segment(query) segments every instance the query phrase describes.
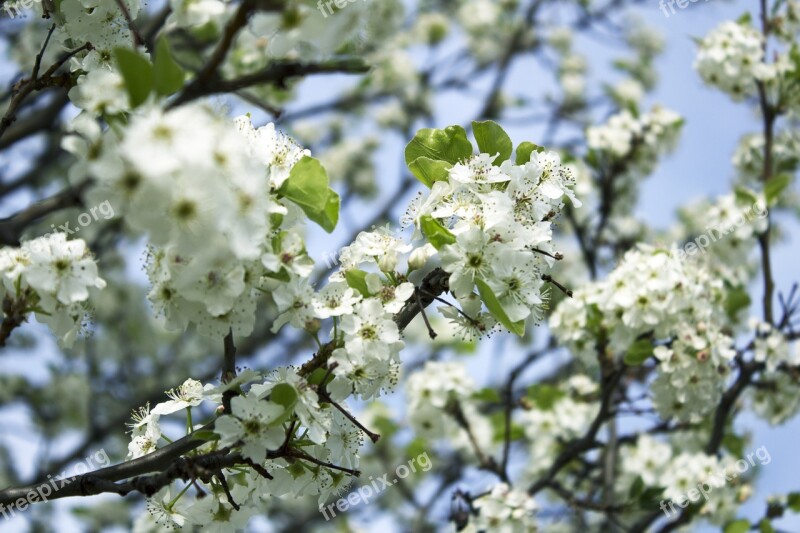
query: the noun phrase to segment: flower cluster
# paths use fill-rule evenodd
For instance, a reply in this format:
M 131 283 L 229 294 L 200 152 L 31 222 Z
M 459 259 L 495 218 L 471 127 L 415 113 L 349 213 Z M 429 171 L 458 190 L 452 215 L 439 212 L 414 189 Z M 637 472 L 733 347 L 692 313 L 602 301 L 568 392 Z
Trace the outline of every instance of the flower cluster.
M 650 112 L 635 116 L 627 109 L 611 116 L 604 125 L 588 127 L 586 134 L 588 147 L 597 153 L 597 157 L 604 157 L 613 160 L 628 160 L 629 167 L 636 170 L 643 175 L 650 173 L 658 156 L 673 149 L 683 121 L 677 113 L 656 105 Z
M 536 479 L 549 468 L 549 460 L 560 452 L 563 443 L 583 435 L 597 415 L 599 406 L 591 400 L 596 395 L 598 388 L 595 382 L 586 375 L 579 374 L 569 378 L 561 387 L 557 387 L 543 384 L 532 386 L 524 403 L 526 409 L 520 412 L 517 421 L 524 429 L 529 454 L 525 474 L 528 479 Z
M 766 202 L 754 194 L 741 189 L 739 195 L 730 194 L 719 197 L 712 201 L 699 201 L 680 210 L 681 228 L 673 235 L 677 240 L 697 242 L 702 257 L 706 259 L 707 267 L 732 285 L 739 286 L 745 285 L 756 271 L 756 265 L 751 257 L 758 235 L 766 230 Z
M 655 407 L 663 417 L 699 421 L 718 401 L 730 370 L 729 362 L 735 354 L 732 339 L 723 332 L 727 319 L 724 305 L 726 293 L 723 282 L 697 263 L 680 259 L 666 250 L 642 245 L 626 254 L 622 261 L 606 280 L 594 283 L 575 292 L 574 298 L 561 303 L 551 317 L 550 325 L 558 339 L 570 347 L 575 356 L 590 366 L 595 366 L 605 358 L 625 353 L 625 361 L 639 365 L 652 354 L 658 361 L 658 376 L 652 384 Z M 607 338 L 607 345 L 598 352 L 597 337 Z
M 677 502 L 686 501 L 688 491 L 696 491 L 698 486 L 704 486 L 711 496 L 700 501 L 700 515 L 715 524 L 724 524 L 735 516 L 737 508 L 751 492 L 738 478 L 739 473 L 735 465 L 736 461 L 728 456 L 719 458 L 715 456 L 693 451 L 676 452 L 677 444 L 660 441 L 648 435 L 641 435 L 633 446 L 627 447 L 625 453 L 626 460 L 620 464 L 622 470 L 619 481 L 619 488 L 622 495 L 630 494 L 631 486 L 640 478 L 646 487 L 663 486 L 662 496 L 665 502 L 674 502 L 673 508 L 678 509 Z
M 694 66 L 704 81 L 731 95 L 734 100 L 740 100 L 755 93 L 757 80 L 768 84 L 775 81 L 778 77 L 795 69 L 785 54 L 778 56 L 775 63 L 766 63 L 764 59 L 763 42 L 764 38 L 762 34 L 747 23 L 727 21 L 710 32 L 700 43 Z
M 750 320 L 750 327 L 756 333 L 756 337 L 754 341 L 754 356 L 753 360 L 759 363 L 764 363 L 767 372 L 773 372 L 777 370 L 779 366 L 786 365 L 793 367 L 800 365 L 799 353 L 797 349 L 791 354 L 790 346 L 782 332 L 769 324 L 761 321 L 755 317 Z
M 472 505 L 477 511 L 478 515 L 471 519 L 465 528 L 460 530 L 470 533 L 474 533 L 486 531 L 494 531 L 506 533 L 531 533 L 537 531 L 535 513 L 538 507 L 535 500 L 523 491 L 513 489 L 503 482 L 494 486 L 488 494 L 474 500 Z
M 732 162 L 745 182 L 750 183 L 754 182 L 760 178 L 763 171 L 764 141 L 763 133 L 745 135 L 737 147 L 732 159 Z M 778 133 L 773 140 L 771 154 L 775 168 L 779 168 L 786 172 L 792 172 L 797 169 L 800 158 L 800 136 L 796 130 L 788 129 Z
M 65 233 L 55 233 L 23 242 L 20 248 L 6 247 L 0 250 L 0 274 L 2 281 L 0 288 L 0 297 L 3 301 L 3 319 L 20 320 L 33 311 L 37 320 L 48 325 L 64 346 L 71 346 L 85 324 L 87 303 L 93 290 L 105 288 L 106 283 L 98 274 L 97 266 L 83 239 L 67 240 Z
M 479 412 L 477 404 L 473 397 L 476 391 L 475 384 L 462 364 L 454 362 L 440 362 L 428 361 L 421 370 L 415 372 L 407 378 L 405 391 L 407 399 L 408 418 L 417 435 L 430 440 L 446 439 L 452 447 L 466 451 L 471 450 L 468 436 L 458 419 L 463 419 L 483 450 L 490 449 L 492 432 L 489 421 Z
M 462 323 L 467 337 L 480 336 L 493 326 L 495 317 L 508 327 L 510 323 L 519 323 L 530 317 L 538 320 L 544 299 L 542 273 L 551 266 L 556 253 L 552 241 L 551 221 L 563 206 L 562 197 L 567 196 L 577 208 L 580 204 L 571 189 L 574 184 L 573 176 L 561 163 L 557 153 L 532 150 L 528 157 L 518 157 L 519 165 L 507 160 L 497 164 L 498 154 L 481 153 L 454 164 L 447 172 L 446 178 L 433 182 L 430 194 L 421 201 L 416 213 L 417 224 L 429 238 L 438 231 L 447 233 L 449 243 L 438 247 L 443 269 L 450 273 L 449 287 L 464 309 L 472 312 Z M 493 316 L 479 312 L 480 302 L 474 292 L 476 285 L 486 304 L 485 295 L 490 291 L 496 298 L 502 310 L 491 309 Z
M 586 85 L 587 63 L 586 58 L 573 50 L 573 37 L 569 28 L 556 28 L 550 32 L 549 43 L 554 49 L 558 55 L 559 65 L 557 73 L 559 83 L 563 92 L 564 107 L 569 108 L 579 107 L 585 103 L 586 97 Z
M 358 468 L 358 451 L 364 441 L 361 431 L 339 411 L 320 404 L 316 390 L 291 367 L 278 369 L 261 382 L 250 386 L 248 391 L 231 399 L 231 411 L 215 419 L 213 432 L 218 436 L 204 445 L 203 451 L 212 451 L 220 447 L 236 446 L 251 464 L 258 465 L 273 477 L 269 482 L 256 471 L 248 472 L 244 479 L 235 479 L 233 494 L 239 509 L 231 509 L 226 498 L 219 494 L 190 503 L 183 501 L 177 509 L 159 494 L 149 500 L 150 518 L 167 526 L 181 526 L 187 521 L 199 526 L 209 526 L 232 513 L 244 521 L 255 512 L 263 497 L 286 495 L 317 495 L 322 502 L 348 485 L 350 477 L 324 464 L 350 469 Z M 190 379 L 177 388 L 167 392 L 170 399 L 151 408 L 146 406 L 133 413 L 128 459 L 137 458 L 153 452 L 163 442 L 169 442 L 162 429 L 161 417 L 186 411 L 188 432 L 199 430 L 192 422 L 191 409 L 209 402 L 219 410 L 224 392 L 257 380 L 259 375 L 247 370 L 233 381 L 217 387 Z M 269 460 L 267 455 L 293 443 L 298 434 L 308 439 L 302 448 L 306 461 L 288 460 L 279 455 Z M 208 504 L 209 499 L 214 500 L 213 509 L 220 512 L 195 512 Z M 293 419 L 292 430 L 287 431 L 285 423 Z
M 185 328 L 189 322 L 197 324 L 204 335 L 220 337 L 230 329 L 244 336 L 253 330 L 257 292 L 266 288 L 268 278 L 307 277 L 313 268 L 297 226 L 294 206 L 276 195 L 297 162 L 309 153 L 269 125 L 255 130 L 246 116 L 233 122 L 221 118 L 204 106 L 184 106 L 168 113 L 154 108 L 134 116 L 120 138 L 110 129 L 103 134 L 93 129 L 94 140 L 75 140 L 70 145 L 88 173 L 98 181 L 92 194 L 107 197 L 132 228 L 148 234 L 151 246 L 146 268 L 153 287 L 148 298 L 174 328 Z M 91 147 L 83 148 L 81 143 L 90 143 Z
M 69 91 L 70 100 L 78 107 L 95 114 L 114 115 L 129 109 L 130 105 L 124 82 L 114 58 L 114 50 L 119 47 L 129 47 L 132 39 L 129 25 L 118 3 L 99 3 L 93 0 L 78 0 L 59 5 L 58 16 L 62 18 L 53 35 L 53 40 L 61 45 L 62 49 L 73 50 L 86 43 L 91 43 L 91 49 L 73 56 L 70 60 L 69 67 L 78 77 L 76 86 Z M 144 4 L 141 0 L 124 0 L 125 11 L 135 20 Z

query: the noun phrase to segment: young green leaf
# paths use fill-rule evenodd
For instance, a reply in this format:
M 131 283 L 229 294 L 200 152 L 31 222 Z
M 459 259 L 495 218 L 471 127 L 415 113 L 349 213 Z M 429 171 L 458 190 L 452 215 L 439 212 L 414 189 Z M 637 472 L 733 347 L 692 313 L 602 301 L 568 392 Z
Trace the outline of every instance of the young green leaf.
M 724 533 L 745 533 L 749 531 L 751 526 L 749 521 L 745 519 L 740 519 L 727 523 L 724 528 Z
M 291 415 L 298 400 L 298 393 L 293 386 L 287 383 L 278 383 L 270 392 L 269 400 L 272 402 L 284 407 L 284 412 L 277 418 L 269 425 L 278 425 L 288 420 Z
M 427 239 L 437 250 L 446 245 L 455 243 L 456 239 L 454 235 L 438 221 L 429 215 L 423 215 L 420 219 L 420 229 Z
M 324 168 L 318 160 L 305 155 L 300 161 L 293 166 L 289 176 L 283 183 L 277 192 L 298 205 L 311 220 L 317 223 L 329 232 L 333 231 L 338 221 L 338 216 L 340 201 L 338 194 L 328 187 L 328 177 Z
M 184 71 L 173 59 L 170 47 L 166 37 L 162 35 L 158 40 L 156 44 L 154 67 L 154 87 L 158 95 L 167 96 L 173 94 L 183 87 L 184 79 Z
M 366 280 L 367 272 L 357 269 L 350 269 L 345 271 L 345 278 L 348 285 L 359 292 L 363 297 L 370 297 L 370 292 Z
M 527 398 L 535 404 L 540 410 L 551 410 L 557 401 L 564 397 L 565 393 L 556 387 L 549 384 L 541 383 L 530 386 L 527 391 Z
M 773 177 L 767 181 L 764 187 L 764 193 L 768 205 L 773 205 L 774 201 L 778 199 L 781 194 L 791 182 L 792 178 L 789 174 L 782 174 Z
M 517 146 L 516 152 L 515 163 L 518 165 L 522 165 L 530 161 L 530 157 L 532 152 L 543 152 L 544 148 L 531 142 L 525 141 Z
M 146 101 L 153 87 L 153 67 L 149 60 L 137 52 L 127 48 L 119 47 L 114 50 L 114 54 L 122 76 L 125 83 L 125 87 L 129 97 L 130 104 L 133 108 L 137 107 Z
M 638 366 L 645 362 L 649 357 L 653 355 L 654 349 L 651 341 L 647 339 L 640 339 L 635 342 L 624 356 L 624 363 L 631 366 Z
M 326 232 L 331 233 L 337 226 L 340 207 L 340 198 L 338 194 L 331 189 L 328 189 L 328 197 L 326 201 L 325 207 L 321 212 L 315 213 L 308 213 L 309 218 L 314 222 L 321 226 Z
M 484 122 L 472 121 L 474 135 L 480 152 L 492 155 L 500 154 L 492 163 L 497 166 L 509 159 L 513 150 L 513 145 L 511 140 L 507 133 L 496 123 L 492 121 L 482 121 Z
M 420 157 L 427 157 L 434 160 L 441 160 L 454 164 L 472 156 L 473 148 L 466 136 L 466 132 L 461 126 L 449 126 L 443 130 L 426 128 L 419 130 L 405 148 L 405 159 L 407 166 Z
M 471 396 L 472 399 L 477 401 L 489 403 L 500 403 L 501 399 L 499 393 L 495 389 L 486 387 L 475 392 Z
M 505 327 L 513 333 L 521 337 L 524 335 L 525 327 L 525 320 L 514 322 L 508 317 L 499 301 L 488 284 L 477 278 L 476 283 L 479 293 L 484 304 L 492 315 Z
M 408 164 L 408 168 L 415 177 L 430 189 L 435 181 L 447 181 L 449 169 L 454 165 L 445 161 L 437 160 L 422 156 Z

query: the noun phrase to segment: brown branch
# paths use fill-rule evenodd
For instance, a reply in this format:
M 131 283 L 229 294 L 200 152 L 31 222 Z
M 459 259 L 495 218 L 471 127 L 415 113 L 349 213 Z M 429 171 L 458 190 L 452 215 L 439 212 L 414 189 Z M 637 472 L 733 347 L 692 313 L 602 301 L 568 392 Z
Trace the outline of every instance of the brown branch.
M 186 454 L 201 446 L 205 442 L 188 435 L 145 456 L 82 475 L 68 478 L 64 486 L 48 497 L 49 500 L 78 496 L 86 496 L 108 492 L 120 494 L 126 494 L 132 490 L 140 490 L 132 485 L 114 483 L 116 482 L 160 471 L 161 480 L 167 480 L 171 476 L 166 471 Z M 421 285 L 431 294 L 440 294 L 447 290 L 449 275 L 438 267 L 425 277 Z M 307 378 L 316 368 L 322 368 L 335 347 L 333 342 L 328 342 L 308 362 L 301 367 L 299 373 Z M 404 329 L 421 310 L 412 295 L 394 319 L 400 329 Z M 0 504 L 8 505 L 36 490 L 42 483 L 15 488 L 10 488 L 0 491 Z M 300 451 L 289 449 L 285 452 L 294 458 L 306 460 L 353 475 L 359 475 L 358 471 L 322 462 Z M 423 306 L 431 305 L 432 298 L 424 293 L 421 299 Z M 213 430 L 214 421 L 202 426 L 201 430 Z M 234 453 L 228 461 L 234 461 L 237 457 Z M 155 487 L 158 483 L 152 482 L 147 486 Z
M 568 464 L 584 452 L 594 447 L 597 434 L 605 421 L 610 415 L 610 410 L 613 394 L 624 373 L 624 368 L 611 371 L 604 379 L 602 385 L 602 398 L 600 408 L 596 417 L 583 437 L 568 443 L 566 447 L 558 456 L 544 476 L 529 487 L 528 493 L 534 495 L 553 481 L 558 473 Z
M 247 88 L 263 84 L 274 84 L 280 87 L 285 87 L 288 79 L 315 74 L 334 73 L 366 73 L 370 68 L 360 60 L 352 59 L 332 59 L 321 63 L 303 63 L 291 61 L 275 61 L 262 71 L 246 75 L 230 80 L 207 79 L 203 84 L 192 83 L 168 105 L 168 110 L 199 98 L 221 93 L 238 92 Z
M 236 347 L 234 343 L 232 328 L 224 338 L 224 345 L 223 366 L 220 378 L 222 383 L 228 383 L 236 377 Z M 223 392 L 222 399 L 222 403 L 226 413 L 231 413 L 231 401 L 238 393 L 232 389 L 228 389 Z
M 0 220 L 0 244 L 11 246 L 19 246 L 21 233 L 32 223 L 41 218 L 57 211 L 71 207 L 82 206 L 81 194 L 91 185 L 91 180 L 85 180 L 77 185 L 63 190 L 51 197 L 34 204 L 14 215 Z
M 0 121 L 0 138 L 5 132 L 16 119 L 16 115 L 17 111 L 29 94 L 48 87 L 57 86 L 68 86 L 72 83 L 72 79 L 70 75 L 63 77 L 54 77 L 54 74 L 73 56 L 85 50 L 92 50 L 93 46 L 89 43 L 85 43 L 84 45 L 64 55 L 55 62 L 51 67 L 47 69 L 42 77 L 39 77 L 39 73 L 41 57 L 38 56 L 32 72 L 31 78 L 27 80 L 22 80 L 18 85 L 18 90 L 11 100 L 5 114 Z

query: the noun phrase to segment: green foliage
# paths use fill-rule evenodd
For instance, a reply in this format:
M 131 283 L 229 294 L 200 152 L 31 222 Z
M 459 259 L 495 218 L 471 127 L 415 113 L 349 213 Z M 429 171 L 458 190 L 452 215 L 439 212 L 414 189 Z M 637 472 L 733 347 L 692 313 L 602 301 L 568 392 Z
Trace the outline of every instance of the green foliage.
M 345 278 L 348 285 L 359 292 L 363 297 L 369 297 L 370 293 L 366 281 L 367 272 L 357 269 L 351 269 L 346 271 L 345 272 Z
M 461 126 L 449 126 L 443 130 L 426 128 L 419 130 L 405 148 L 405 160 L 407 165 L 411 163 L 420 157 L 427 157 L 434 160 L 441 160 L 453 164 L 471 157 L 473 150 L 472 145 L 466 136 L 466 132 Z
M 156 44 L 155 57 L 153 68 L 154 80 L 154 88 L 157 94 L 164 96 L 170 95 L 181 89 L 183 85 L 185 75 L 183 70 L 173 59 L 170 47 L 166 37 L 162 35 L 158 40 Z
M 408 164 L 408 168 L 416 178 L 430 189 L 435 181 L 443 181 L 447 180 L 449 169 L 452 168 L 452 164 L 441 160 L 435 160 L 425 156 L 421 156 Z
M 130 104 L 133 108 L 137 107 L 146 101 L 153 87 L 154 81 L 153 65 L 142 55 L 130 49 L 121 47 L 114 50 L 115 57 L 125 84 L 125 87 L 129 97 Z
M 272 425 L 278 425 L 288 420 L 293 413 L 294 408 L 298 400 L 298 393 L 293 386 L 287 383 L 279 383 L 271 390 L 269 400 L 284 407 L 284 413 L 270 424 Z
M 479 293 L 484 304 L 492 315 L 505 327 L 513 333 L 521 337 L 525 334 L 525 320 L 514 322 L 508 317 L 499 301 L 488 284 L 477 278 L 476 283 Z
M 524 141 L 518 145 L 516 151 L 516 156 L 515 161 L 517 165 L 522 165 L 530 161 L 531 154 L 534 152 L 543 152 L 544 148 L 536 144 L 526 141 Z
M 420 229 L 427 239 L 437 250 L 446 245 L 453 244 L 457 241 L 454 235 L 438 221 L 429 215 L 423 215 L 420 219 Z
M 489 403 L 500 403 L 501 399 L 498 392 L 495 389 L 487 387 L 477 391 L 472 394 L 472 398 L 478 401 Z
M 156 43 L 155 62 L 151 63 L 145 56 L 134 50 L 127 48 L 119 47 L 114 50 L 114 55 L 124 81 L 126 90 L 129 96 L 130 105 L 135 108 L 144 103 L 153 91 L 160 96 L 169 96 L 182 88 L 185 76 L 184 71 L 174 60 L 166 37 L 162 36 Z
M 552 409 L 556 403 L 566 395 L 564 392 L 557 387 L 546 383 L 545 383 L 531 385 L 527 391 L 527 397 L 538 409 L 546 411 Z
M 788 187 L 792 180 L 792 176 L 788 174 L 779 174 L 781 175 L 774 176 L 765 183 L 764 190 L 765 197 L 768 205 L 773 205 L 780 196 L 783 191 Z
M 747 533 L 750 529 L 750 522 L 745 519 L 741 519 L 727 523 L 724 528 L 724 533 Z
M 329 188 L 327 172 L 318 160 L 309 156 L 305 156 L 294 165 L 288 178 L 283 183 L 278 191 L 280 195 L 290 200 L 301 208 L 310 219 L 318 224 L 329 233 L 333 231 L 338 221 L 340 199 L 337 193 Z
M 653 355 L 654 349 L 652 343 L 649 339 L 639 339 L 629 349 L 627 353 L 625 354 L 624 359 L 625 364 L 632 366 L 636 366 L 640 365 Z
M 482 121 L 484 122 L 472 121 L 473 133 L 477 143 L 480 152 L 492 155 L 499 154 L 499 156 L 494 160 L 493 164 L 497 166 L 510 158 L 513 148 L 512 141 L 506 132 L 496 123 L 492 121 Z

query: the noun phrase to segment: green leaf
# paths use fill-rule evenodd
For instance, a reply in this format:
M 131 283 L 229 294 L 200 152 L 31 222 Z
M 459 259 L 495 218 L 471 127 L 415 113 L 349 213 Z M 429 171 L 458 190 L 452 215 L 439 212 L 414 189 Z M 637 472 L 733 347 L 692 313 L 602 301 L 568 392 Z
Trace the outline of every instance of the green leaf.
M 328 196 L 325 207 L 320 213 L 308 213 L 309 218 L 314 222 L 321 226 L 326 232 L 331 233 L 335 228 L 338 222 L 340 203 L 340 198 L 338 194 L 331 189 L 328 189 Z
M 644 509 L 651 509 L 658 506 L 663 496 L 664 487 L 647 487 L 638 497 L 639 506 Z
M 294 408 L 298 400 L 298 393 L 293 386 L 287 383 L 278 383 L 270 392 L 269 401 L 284 407 L 284 412 L 269 424 L 275 426 L 281 424 L 290 418 L 293 413 Z
M 510 158 L 513 149 L 513 145 L 511 139 L 501 126 L 490 120 L 481 122 L 477 121 L 472 121 L 473 132 L 480 152 L 489 154 L 493 156 L 499 153 L 499 157 L 494 160 L 493 164 L 497 166 Z
M 749 521 L 745 519 L 741 519 L 730 522 L 724 526 L 724 533 L 747 533 L 750 529 L 751 525 Z
M 522 165 L 530 161 L 530 157 L 532 152 L 543 152 L 544 148 L 538 145 L 528 141 L 524 141 L 517 146 L 516 152 L 516 156 L 515 161 L 517 165 Z
M 461 126 L 449 126 L 443 130 L 426 128 L 419 130 L 405 148 L 405 159 L 407 166 L 420 157 L 427 157 L 434 160 L 442 160 L 452 164 L 471 157 L 473 148 L 466 136 L 466 132 Z
M 371 428 L 382 437 L 382 440 L 388 441 L 391 436 L 398 432 L 399 427 L 390 417 L 378 415 L 372 418 L 371 421 Z
M 162 35 L 158 40 L 156 44 L 154 66 L 154 86 L 157 94 L 164 96 L 172 95 L 183 87 L 184 79 L 184 71 L 174 60 L 166 36 Z
M 636 500 L 644 491 L 645 487 L 644 482 L 641 476 L 637 476 L 634 481 L 629 490 L 628 496 L 630 500 Z
M 190 440 L 215 441 L 220 439 L 220 435 L 211 430 L 199 430 L 191 433 Z
M 721 444 L 735 457 L 741 457 L 745 455 L 745 440 L 743 437 L 730 433 L 724 436 Z
M 269 399 L 272 402 L 280 405 L 289 410 L 293 409 L 297 402 L 298 398 L 298 394 L 294 387 L 287 383 L 279 383 L 274 386 L 270 392 Z
M 489 403 L 500 403 L 501 399 L 498 392 L 495 389 L 487 387 L 477 391 L 472 394 L 471 398 L 478 401 Z
M 426 453 L 430 449 L 430 445 L 424 438 L 418 437 L 410 441 L 406 448 L 406 457 L 413 457 L 415 458 Z
M 736 318 L 740 311 L 749 307 L 751 303 L 751 299 L 747 291 L 741 287 L 736 287 L 728 291 L 724 304 L 726 313 L 732 320 Z
M 737 23 L 744 26 L 748 26 L 751 25 L 752 19 L 750 12 L 746 12 L 743 14 L 738 18 L 736 20 Z
M 800 493 L 796 492 L 792 492 L 787 495 L 787 505 L 789 509 L 796 513 L 800 512 Z
M 351 269 L 346 271 L 345 272 L 345 278 L 349 286 L 359 292 L 363 297 L 369 297 L 370 293 L 366 281 L 367 272 L 357 269 Z
M 430 189 L 435 181 L 447 181 L 449 170 L 453 165 L 445 161 L 439 160 L 434 160 L 428 157 L 421 156 L 408 164 L 408 168 L 415 177 Z
M 759 531 L 762 533 L 775 533 L 776 530 L 774 529 L 769 520 L 765 518 L 760 521 L 759 526 Z
M 525 321 L 512 322 L 505 312 L 502 306 L 490 287 L 482 280 L 476 278 L 476 283 L 479 293 L 484 304 L 492 315 L 505 327 L 510 331 L 521 337 L 524 335 L 525 327 Z
M 308 383 L 314 385 L 321 385 L 324 378 L 327 376 L 326 384 L 333 380 L 335 376 L 324 368 L 316 368 L 307 379 Z
M 427 239 L 437 250 L 446 245 L 453 244 L 456 242 L 455 236 L 439 222 L 430 215 L 424 215 L 420 217 L 420 229 Z
M 330 233 L 337 226 L 340 201 L 339 196 L 328 187 L 328 178 L 327 173 L 321 163 L 316 159 L 305 155 L 301 160 L 294 165 L 289 176 L 283 183 L 277 192 L 298 205 L 311 220 L 317 223 Z
M 506 426 L 505 413 L 502 411 L 496 411 L 490 415 L 489 419 L 493 429 L 493 442 L 505 442 Z M 524 438 L 525 434 L 524 427 L 512 420 L 509 430 L 510 441 L 515 441 Z
M 756 194 L 748 189 L 737 185 L 734 189 L 734 193 L 736 198 L 739 202 L 748 206 L 751 206 L 757 202 L 758 198 Z
M 134 108 L 145 102 L 153 87 L 153 67 L 147 58 L 132 50 L 127 48 L 119 47 L 114 50 L 115 57 L 125 84 L 126 90 L 129 96 L 130 105 Z
M 283 183 L 278 192 L 299 206 L 307 213 L 319 213 L 325 209 L 328 199 L 328 176 L 322 164 L 316 159 L 309 156 L 305 156 L 293 166 L 289 176 Z
M 649 357 L 653 355 L 654 349 L 651 341 L 647 339 L 640 339 L 635 342 L 624 356 L 624 363 L 631 366 L 638 366 L 645 362 Z
M 587 317 L 586 328 L 590 333 L 599 334 L 602 328 L 603 322 L 603 314 L 598 305 L 592 302 L 587 309 Z
M 565 397 L 565 393 L 553 385 L 543 383 L 541 384 L 535 384 L 530 386 L 527 391 L 527 398 L 535 404 L 540 409 L 546 411 L 552 409 L 556 402 Z
M 767 181 L 764 187 L 764 193 L 768 205 L 773 205 L 774 201 L 778 198 L 791 182 L 792 178 L 789 174 L 782 174 L 773 177 Z

